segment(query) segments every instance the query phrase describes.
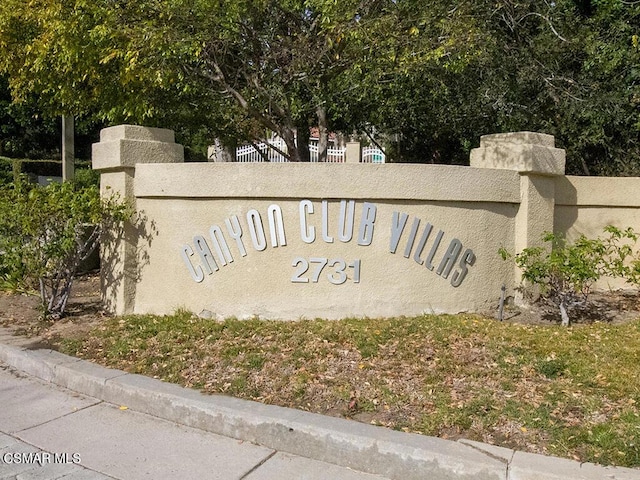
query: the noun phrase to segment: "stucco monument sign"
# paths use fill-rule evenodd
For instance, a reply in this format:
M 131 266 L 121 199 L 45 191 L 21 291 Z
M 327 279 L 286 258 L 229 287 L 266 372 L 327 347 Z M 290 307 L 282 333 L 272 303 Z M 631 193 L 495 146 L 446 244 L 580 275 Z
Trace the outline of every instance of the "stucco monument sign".
M 526 132 L 482 137 L 481 145 L 471 153 L 471 167 L 397 164 L 183 163 L 182 147 L 174 143 L 172 131 L 124 125 L 103 130 L 100 143 L 94 145 L 93 164 L 101 173 L 101 186 L 105 195 L 117 192 L 131 201 L 150 227 L 145 236 L 133 224 L 114 234 L 103 250 L 103 293 L 108 306 L 116 313 L 169 313 L 180 307 L 209 316 L 293 319 L 304 317 L 393 316 L 437 312 L 479 311 L 496 308 L 503 283 L 511 293 L 519 281 L 519 273 L 497 255 L 501 246 L 514 251 L 540 243 L 543 231 L 598 234 L 606 222 L 629 226 L 640 224 L 639 208 L 628 195 L 605 200 L 617 206 L 605 220 L 594 192 L 617 190 L 590 180 L 564 176 L 564 151 L 554 147 L 553 136 Z M 638 178 L 624 188 L 638 188 Z
M 387 226 L 376 224 L 377 204 L 364 202 L 356 208 L 356 200 L 341 199 L 335 212 L 330 211 L 328 200 L 322 200 L 318 206 L 308 199 L 299 201 L 298 216 L 286 223 L 280 205 L 271 203 L 263 213 L 251 208 L 240 220 L 236 214 L 210 227 L 208 236 L 200 234 L 194 236 L 191 244 L 185 244 L 181 250 L 182 258 L 193 280 L 200 283 L 223 267 L 233 265 L 234 258 L 229 245 L 234 245 L 240 257 L 248 257 L 248 251 L 262 252 L 269 248 L 283 248 L 287 246 L 287 232 L 306 244 L 317 244 L 318 253 L 312 257 L 294 256 L 289 263 L 293 270 L 290 276 L 291 283 L 306 284 L 326 281 L 334 285 L 341 285 L 348 282 L 360 284 L 362 273 L 362 258 L 347 259 L 343 257 L 330 258 L 322 256 L 324 244 L 355 242 L 359 246 L 368 247 L 379 237 L 374 234 L 385 226 L 389 231 L 389 254 L 396 254 L 402 240 L 404 246 L 401 250 L 404 258 L 411 258 L 418 264 L 447 280 L 451 274 L 450 284 L 454 287 L 460 286 L 475 260 L 475 255 L 470 248 L 463 249 L 461 241 L 453 237 L 447 246 L 443 246 L 444 230 L 438 230 L 436 234 L 433 224 L 414 217 L 410 227 L 406 229 L 409 217 L 406 212 L 393 211 L 391 221 Z

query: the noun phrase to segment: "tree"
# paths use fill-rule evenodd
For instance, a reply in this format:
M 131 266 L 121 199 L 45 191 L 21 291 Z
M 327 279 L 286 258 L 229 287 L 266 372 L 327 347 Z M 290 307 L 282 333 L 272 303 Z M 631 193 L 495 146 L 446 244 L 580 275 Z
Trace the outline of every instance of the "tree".
M 491 28 L 502 53 L 493 56 L 486 71 L 486 78 L 493 89 L 487 88 L 487 110 L 500 131 L 533 129 L 553 134 L 561 147 L 567 150 L 567 172 L 575 174 L 639 174 L 640 132 L 638 121 L 638 76 L 639 52 L 633 40 L 640 20 L 640 6 L 634 3 L 565 0 L 551 3 L 529 2 L 506 5 Z
M 17 159 L 59 159 L 61 144 L 61 126 L 59 117 L 53 118 L 40 108 L 36 99 L 32 94 L 19 103 L 13 101 L 6 76 L 0 76 L 0 155 Z M 88 117 L 78 117 L 76 121 L 76 157 L 83 160 L 89 160 L 91 155 L 91 145 L 99 140 L 99 131 L 104 125 L 100 122 Z
M 57 126 L 55 121 L 43 118 L 37 114 L 37 110 L 33 104 L 28 102 L 18 105 L 13 103 L 6 78 L 0 76 L 0 156 L 6 156 L 16 158 L 41 158 L 59 148 L 59 137 L 57 133 Z
M 554 135 L 559 146 L 567 150 L 567 172 L 571 174 L 640 174 L 640 131 L 638 123 L 638 50 L 633 43 L 634 25 L 638 25 L 640 10 L 638 6 L 621 2 L 598 2 L 565 0 L 551 3 L 531 2 L 504 5 L 491 24 L 491 30 L 495 43 L 488 50 L 497 52 L 484 59 L 486 63 L 480 86 L 484 91 L 484 101 L 479 105 L 487 115 L 490 128 L 497 131 L 538 130 Z
M 387 98 L 371 117 L 376 127 L 394 139 L 392 152 L 400 161 L 465 164 L 480 134 L 525 130 L 541 131 L 555 136 L 558 146 L 567 150 L 567 172 L 573 174 L 640 174 L 640 133 L 638 118 L 640 52 L 637 40 L 640 4 L 625 2 L 597 2 L 560 0 L 553 2 L 523 1 L 460 3 L 457 11 L 471 19 L 458 25 L 468 29 L 470 48 L 451 50 L 437 62 L 413 63 L 409 69 L 395 69 L 381 82 L 374 76 L 367 88 L 380 91 L 371 98 Z M 439 36 L 435 31 L 425 31 L 427 37 Z
M 534 285 L 540 288 L 543 299 L 560 311 L 562 326 L 568 326 L 570 322 L 569 312 L 573 307 L 585 305 L 592 285 L 602 276 L 605 263 L 605 245 L 601 239 L 588 239 L 582 235 L 576 242 L 570 244 L 553 234 L 544 235 L 544 241 L 551 243 L 551 248 L 531 247 L 525 249 L 513 257 L 516 265 L 522 270 L 522 280 L 529 286 Z M 504 250 L 499 251 L 505 260 L 511 256 Z
M 219 138 L 222 143 L 262 140 L 270 131 L 281 135 L 293 160 L 307 159 L 306 134 L 296 143 L 294 133 L 319 125 L 320 131 L 377 132 L 393 144 L 397 161 L 465 163 L 480 134 L 518 130 L 537 130 L 555 135 L 559 146 L 567 149 L 569 173 L 598 174 L 628 174 L 640 171 L 639 67 L 638 31 L 640 3 L 593 0 L 520 1 L 350 0 L 140 0 L 30 0 L 5 0 L 0 6 L 0 71 L 8 75 L 14 97 L 21 101 L 34 94 L 51 114 L 94 114 L 110 123 L 133 122 L 176 129 L 186 145 Z
M 207 1 L 170 0 L 118 1 L 35 0 L 26 4 L 20 0 L 6 0 L 0 7 L 0 70 L 9 73 L 12 90 L 18 100 L 36 93 L 53 114 L 78 114 L 95 112 L 110 122 L 132 121 L 171 126 L 180 123 L 225 139 L 259 139 L 270 129 L 284 138 L 292 160 L 305 160 L 309 154 L 303 142 L 295 143 L 293 132 L 317 124 L 324 136 L 332 124 L 348 129 L 363 123 L 368 111 L 359 111 L 357 121 L 343 109 L 331 107 L 361 87 L 362 76 L 383 77 L 373 71 L 443 57 L 456 40 L 425 36 L 416 44 L 418 26 L 436 22 L 430 30 L 465 20 L 453 6 L 435 2 L 427 9 L 418 1 L 358 0 L 335 2 L 327 0 Z

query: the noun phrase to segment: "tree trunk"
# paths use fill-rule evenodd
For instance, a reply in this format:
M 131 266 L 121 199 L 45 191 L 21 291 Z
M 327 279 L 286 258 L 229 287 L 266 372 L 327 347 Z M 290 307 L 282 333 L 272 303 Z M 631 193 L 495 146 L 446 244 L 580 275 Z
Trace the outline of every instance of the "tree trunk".
M 300 122 L 297 126 L 297 146 L 299 161 L 304 162 L 310 162 L 309 141 L 309 122 Z
M 318 151 L 318 162 L 327 162 L 328 144 L 328 130 L 326 109 L 321 106 L 317 108 L 318 126 L 319 130 Z
M 214 142 L 216 161 L 219 162 L 236 162 L 236 148 L 228 146 L 221 141 L 220 138 L 215 138 Z
M 561 299 L 559 306 L 562 320 L 561 325 L 564 326 L 569 326 L 570 321 L 564 299 L 562 301 Z
M 297 139 L 298 151 L 299 157 L 301 162 L 310 162 L 309 140 L 309 136 L 308 129 L 304 129 L 299 131 Z
M 285 143 L 287 147 L 287 152 L 289 156 L 289 162 L 297 162 L 301 161 L 297 145 L 296 144 L 295 135 L 293 129 L 288 128 L 283 130 L 280 134 Z

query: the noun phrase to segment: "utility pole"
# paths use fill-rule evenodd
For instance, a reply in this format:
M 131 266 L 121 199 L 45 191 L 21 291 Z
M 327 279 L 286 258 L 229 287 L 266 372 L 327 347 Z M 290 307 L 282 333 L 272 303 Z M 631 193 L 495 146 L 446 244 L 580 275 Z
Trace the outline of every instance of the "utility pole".
M 62 116 L 62 173 L 63 181 L 72 181 L 74 178 L 74 116 Z

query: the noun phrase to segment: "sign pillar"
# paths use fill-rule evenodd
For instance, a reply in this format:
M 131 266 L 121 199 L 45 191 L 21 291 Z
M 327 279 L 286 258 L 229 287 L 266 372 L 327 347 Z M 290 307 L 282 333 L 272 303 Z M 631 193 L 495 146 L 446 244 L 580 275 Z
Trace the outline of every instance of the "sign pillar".
M 184 161 L 184 146 L 175 143 L 173 130 L 128 125 L 120 125 L 101 130 L 100 141 L 92 146 L 92 167 L 101 173 L 100 187 L 102 196 L 116 196 L 128 202 L 135 209 L 134 181 L 136 163 L 179 163 Z M 142 243 L 148 228 L 140 214 L 136 214 L 134 219 L 125 223 L 119 231 L 111 231 L 101 239 L 101 287 L 104 304 L 109 311 L 118 315 L 132 313 L 135 297 L 136 287 L 143 265 L 139 260 L 144 257 L 144 247 Z
M 349 141 L 351 142 L 347 142 L 345 154 L 345 163 L 361 163 L 361 146 L 360 142 L 355 141 L 355 142 Z
M 531 132 L 510 133 L 481 136 L 480 148 L 471 150 L 470 167 L 515 170 L 520 173 L 520 183 L 521 201 L 515 221 L 515 236 L 512 254 L 516 254 L 529 247 L 544 246 L 542 238 L 545 232 L 554 232 L 555 188 L 555 177 L 564 175 L 566 157 L 564 149 L 555 148 L 554 136 Z M 520 283 L 521 271 L 516 267 L 515 276 L 515 284 Z M 519 294 L 515 297 L 517 302 L 523 302 Z

